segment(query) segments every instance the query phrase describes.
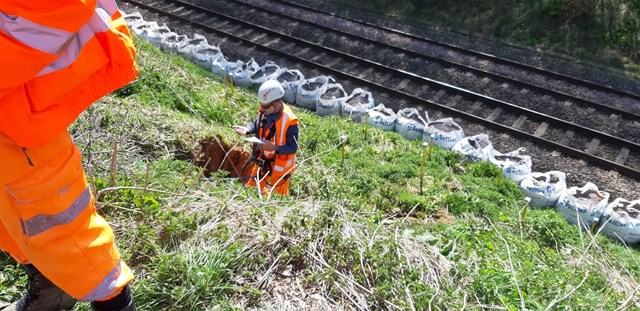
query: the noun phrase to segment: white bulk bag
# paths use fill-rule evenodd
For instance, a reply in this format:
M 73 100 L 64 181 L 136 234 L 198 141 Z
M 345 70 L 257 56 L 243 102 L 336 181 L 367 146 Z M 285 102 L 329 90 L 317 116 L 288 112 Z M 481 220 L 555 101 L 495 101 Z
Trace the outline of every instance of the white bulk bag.
M 166 35 L 164 40 L 161 46 L 161 50 L 162 49 L 169 52 L 177 53 L 179 49 L 188 44 L 188 37 L 185 35 L 179 35 L 175 33 L 171 32 Z
M 424 130 L 427 125 L 427 121 L 423 119 L 420 115 L 419 111 L 415 108 L 405 108 L 398 111 L 397 116 L 394 127 L 395 131 L 402 135 L 404 137 L 410 140 L 419 139 L 423 137 Z
M 342 103 L 341 114 L 342 117 L 349 118 L 354 121 L 359 122 L 364 122 L 365 117 L 369 109 L 374 108 L 374 100 L 371 92 L 364 90 L 360 88 L 355 88 L 352 92 Z
M 145 40 L 146 42 L 148 32 L 152 31 L 155 29 L 159 28 L 159 25 L 154 21 L 152 22 L 143 22 L 132 28 L 132 31 L 141 38 Z
M 340 111 L 342 106 L 342 103 L 347 96 L 347 94 L 341 84 L 337 83 L 329 83 L 325 88 L 321 94 L 316 106 L 316 112 L 318 116 L 323 116 L 340 115 Z
M 162 47 L 163 43 L 165 40 L 166 36 L 172 33 L 174 33 L 165 25 L 164 25 L 157 28 L 151 28 L 147 30 L 146 35 L 146 40 L 150 43 L 158 47 Z
M 304 80 L 304 76 L 299 70 L 295 69 L 291 70 L 286 68 L 280 68 L 275 75 L 275 79 L 280 82 L 285 92 L 284 97 L 284 101 L 291 104 L 296 104 L 296 99 L 298 87 L 302 80 Z
M 222 55 L 221 50 L 216 46 L 212 46 L 208 44 L 203 44 L 205 45 L 201 45 L 193 50 L 193 61 L 198 65 L 203 68 L 208 69 L 212 68 L 214 58 L 215 59 L 219 59 Z
M 234 72 L 242 69 L 245 64 L 244 62 L 240 60 L 235 60 L 237 61 L 227 61 L 225 65 L 224 64 L 224 69 L 222 73 L 222 76 L 225 81 L 230 81 Z
M 209 46 L 207 39 L 203 36 L 196 33 L 193 38 L 189 38 L 186 43 L 178 48 L 177 53 L 184 58 L 188 60 L 194 60 L 195 55 L 194 51 L 204 46 Z
M 123 17 L 125 21 L 125 22 L 130 29 L 132 29 L 141 24 L 145 22 L 142 16 L 139 12 L 133 12 L 135 13 L 125 14 Z
M 251 83 L 254 85 L 259 85 L 268 80 L 274 79 L 276 74 L 280 67 L 272 61 L 266 61 L 265 65 L 259 68 L 259 70 L 254 73 L 251 77 Z
M 451 118 L 444 118 L 429 123 L 423 135 L 423 141 L 427 142 L 431 142 L 432 138 L 434 144 L 446 149 L 450 149 L 459 141 L 464 137 L 464 133 L 462 128 Z
M 368 111 L 368 116 L 367 121 L 372 127 L 380 129 L 386 131 L 393 131 L 395 125 L 395 121 L 397 117 L 396 113 L 390 108 L 386 108 L 383 104 L 379 104 L 379 105 L 373 108 Z
M 224 56 L 221 52 L 218 56 L 213 58 L 211 62 L 211 71 L 216 75 L 222 78 L 226 78 L 227 75 L 225 71 L 229 63 L 229 61 Z
M 492 151 L 489 160 L 492 164 L 496 165 L 501 168 L 504 177 L 517 183 L 519 183 L 528 175 L 532 173 L 532 164 L 531 157 L 526 155 L 522 155 L 519 153 L 527 150 L 524 148 L 520 148 L 517 150 L 503 154 L 494 149 Z
M 238 62 L 239 66 L 237 66 L 232 70 L 227 71 L 228 75 L 232 78 L 235 85 L 238 86 L 247 86 L 251 85 L 251 76 L 260 69 L 259 64 L 252 57 L 248 62 L 244 63 L 245 62 Z
M 603 218 L 601 222 L 603 225 L 602 231 L 607 235 L 621 240 L 628 244 L 632 244 L 640 242 L 640 200 L 629 201 L 621 198 L 618 198 L 609 204 L 605 210 Z
M 319 96 L 323 92 L 325 87 L 330 83 L 336 81 L 332 78 L 327 76 L 318 76 L 313 78 L 303 80 L 298 87 L 296 98 L 296 105 L 311 110 L 315 110 Z
M 493 148 L 492 143 L 489 139 L 489 136 L 486 134 L 479 134 L 472 136 L 463 138 L 453 146 L 452 151 L 457 152 L 465 156 L 472 161 L 484 161 L 488 160 L 491 155 Z
M 560 196 L 556 202 L 555 207 L 558 212 L 568 221 L 573 224 L 578 224 L 586 229 L 590 228 L 595 219 L 600 219 L 607 206 L 610 195 L 608 192 L 600 191 L 596 185 L 588 181 L 583 187 L 571 187 Z
M 525 196 L 531 199 L 529 203 L 530 206 L 540 208 L 550 206 L 554 206 L 559 196 L 566 191 L 566 173 L 559 171 L 550 171 L 545 173 L 535 172 L 528 175 L 520 182 L 520 187 Z

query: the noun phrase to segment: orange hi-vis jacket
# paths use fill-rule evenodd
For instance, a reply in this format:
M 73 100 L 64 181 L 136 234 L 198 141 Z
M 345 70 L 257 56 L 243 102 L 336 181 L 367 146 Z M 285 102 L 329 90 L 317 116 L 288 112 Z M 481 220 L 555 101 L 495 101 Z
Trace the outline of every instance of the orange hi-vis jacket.
M 263 159 L 274 159 L 271 175 L 271 178 L 274 182 L 281 177 L 288 174 L 292 174 L 295 170 L 295 164 L 296 154 L 276 154 L 275 151 L 270 151 L 262 150 Z M 282 146 L 286 144 L 286 134 L 287 130 L 290 126 L 298 124 L 298 119 L 292 111 L 290 107 L 283 103 L 283 107 L 280 118 L 276 121 L 275 128 L 276 132 L 270 140 L 272 142 L 277 146 Z M 259 128 L 257 134 L 261 139 L 265 139 L 268 135 L 263 128 Z
M 51 281 L 70 295 L 82 301 L 104 300 L 116 296 L 133 278 L 133 274 L 121 258 L 114 241 L 113 231 L 107 222 L 96 212 L 94 198 L 87 184 L 82 166 L 81 153 L 72 141 L 67 128 L 84 110 L 96 100 L 135 79 L 138 73 L 133 42 L 124 20 L 114 0 L 59 0 L 45 1 L 1 0 L 0 5 L 0 156 L 0 249 L 8 252 L 20 263 L 32 263 Z
M 132 39 L 119 10 L 113 0 L 66 0 L 44 1 L 3 0 L 0 5 L 0 131 L 22 146 L 31 147 L 42 145 L 51 140 L 64 130 L 92 103 L 105 95 L 135 79 L 138 73 L 134 60 L 135 50 Z
M 268 172 L 264 172 L 262 167 L 254 166 L 251 173 L 251 177 L 247 183 L 250 186 L 260 186 L 261 191 L 264 191 L 267 184 L 273 185 L 273 190 L 281 195 L 288 195 L 289 191 L 290 178 L 288 177 L 296 170 L 296 154 L 278 154 L 273 151 L 261 150 L 261 158 L 269 162 L 270 166 L 267 168 Z M 283 103 L 283 108 L 281 114 L 275 123 L 273 136 L 266 130 L 260 126 L 257 130 L 257 134 L 260 139 L 268 139 L 277 146 L 282 146 L 286 145 L 286 133 L 290 126 L 299 124 L 298 118 L 292 111 L 290 107 Z M 259 111 L 256 120 L 258 120 L 262 117 Z

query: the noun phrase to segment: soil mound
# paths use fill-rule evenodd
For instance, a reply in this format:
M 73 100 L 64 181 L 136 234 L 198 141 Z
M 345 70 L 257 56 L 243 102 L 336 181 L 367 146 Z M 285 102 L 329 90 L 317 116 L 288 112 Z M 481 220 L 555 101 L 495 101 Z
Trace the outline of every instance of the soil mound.
M 195 164 L 205 169 L 204 173 L 205 177 L 209 177 L 214 172 L 221 170 L 228 172 L 230 177 L 240 177 L 242 181 L 245 181 L 243 177 L 249 176 L 253 165 L 249 165 L 243 169 L 243 167 L 249 158 L 251 154 L 238 147 L 232 148 L 221 140 L 219 137 L 210 137 L 204 139 L 199 142 L 199 147 L 196 153 L 196 159 Z

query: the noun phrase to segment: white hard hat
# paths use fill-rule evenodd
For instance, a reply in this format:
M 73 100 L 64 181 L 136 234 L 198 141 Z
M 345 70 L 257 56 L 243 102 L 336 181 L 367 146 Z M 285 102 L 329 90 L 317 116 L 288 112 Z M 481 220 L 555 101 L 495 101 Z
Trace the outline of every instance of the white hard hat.
M 276 80 L 268 80 L 263 83 L 260 87 L 258 93 L 258 98 L 260 103 L 263 104 L 270 103 L 276 100 L 281 99 L 284 95 L 284 90 L 280 83 Z

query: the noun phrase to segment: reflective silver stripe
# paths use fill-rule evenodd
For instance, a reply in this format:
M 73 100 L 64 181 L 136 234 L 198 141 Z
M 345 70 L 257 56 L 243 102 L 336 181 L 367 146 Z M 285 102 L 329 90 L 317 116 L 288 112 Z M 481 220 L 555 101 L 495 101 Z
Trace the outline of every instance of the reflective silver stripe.
M 65 31 L 38 24 L 18 16 L 11 16 L 4 14 L 0 14 L 0 30 L 9 36 L 22 43 L 33 48 L 49 54 L 61 54 L 52 64 L 50 64 L 37 74 L 40 76 L 67 67 L 74 62 L 85 44 L 93 38 L 95 33 L 108 31 L 110 29 L 111 17 L 119 10 L 114 0 L 98 1 L 97 6 L 93 15 L 89 21 L 79 29 L 77 33 L 72 33 Z
M 290 168 L 291 165 L 292 167 L 293 162 L 295 159 L 296 158 L 292 158 L 283 166 L 275 165 L 274 167 L 274 171 L 281 172 L 285 170 L 286 168 Z
M 54 227 L 64 225 L 69 223 L 76 219 L 85 209 L 88 205 L 91 199 L 91 194 L 89 188 L 87 187 L 72 204 L 71 206 L 64 211 L 56 215 L 41 215 L 35 216 L 27 220 L 21 220 L 22 229 L 24 234 L 29 237 L 32 237 Z
M 276 142 L 274 138 L 274 143 L 277 147 L 278 146 L 284 145 L 284 138 L 286 138 L 285 127 L 286 127 L 286 123 L 288 120 L 288 115 L 287 113 L 283 113 L 280 130 L 276 133 L 275 138 L 279 139 Z M 270 156 L 276 153 L 274 152 L 276 151 L 263 151 L 264 155 L 266 156 Z
M 98 8 L 90 20 L 84 25 L 81 28 L 73 37 L 73 39 L 69 44 L 66 49 L 54 62 L 50 64 L 38 73 L 37 76 L 41 76 L 67 67 L 73 63 L 80 53 L 85 44 L 94 38 L 96 32 L 104 32 L 110 29 L 110 24 L 111 18 L 105 10 L 101 8 Z
M 78 300 L 85 302 L 90 301 L 101 300 L 107 297 L 113 296 L 117 291 L 122 290 L 116 287 L 119 284 L 124 284 L 124 281 L 119 280 L 128 276 L 122 274 L 124 263 L 120 258 L 117 264 L 111 272 L 104 277 L 98 286 L 91 291 L 88 295 Z
M 279 138 L 278 145 L 284 145 L 286 137 L 286 132 L 285 130 L 288 123 L 289 115 L 289 114 L 285 112 L 282 118 L 280 131 L 279 132 Z
M 97 8 L 101 8 L 109 14 L 109 17 L 113 15 L 119 10 L 117 5 L 115 1 L 111 0 L 101 0 L 97 2 Z
M 0 17 L 0 30 L 10 37 L 26 45 L 46 53 L 53 54 L 58 54 L 64 50 L 72 38 L 74 34 L 62 30 L 40 25 L 18 16 L 10 16 L 3 13 Z

